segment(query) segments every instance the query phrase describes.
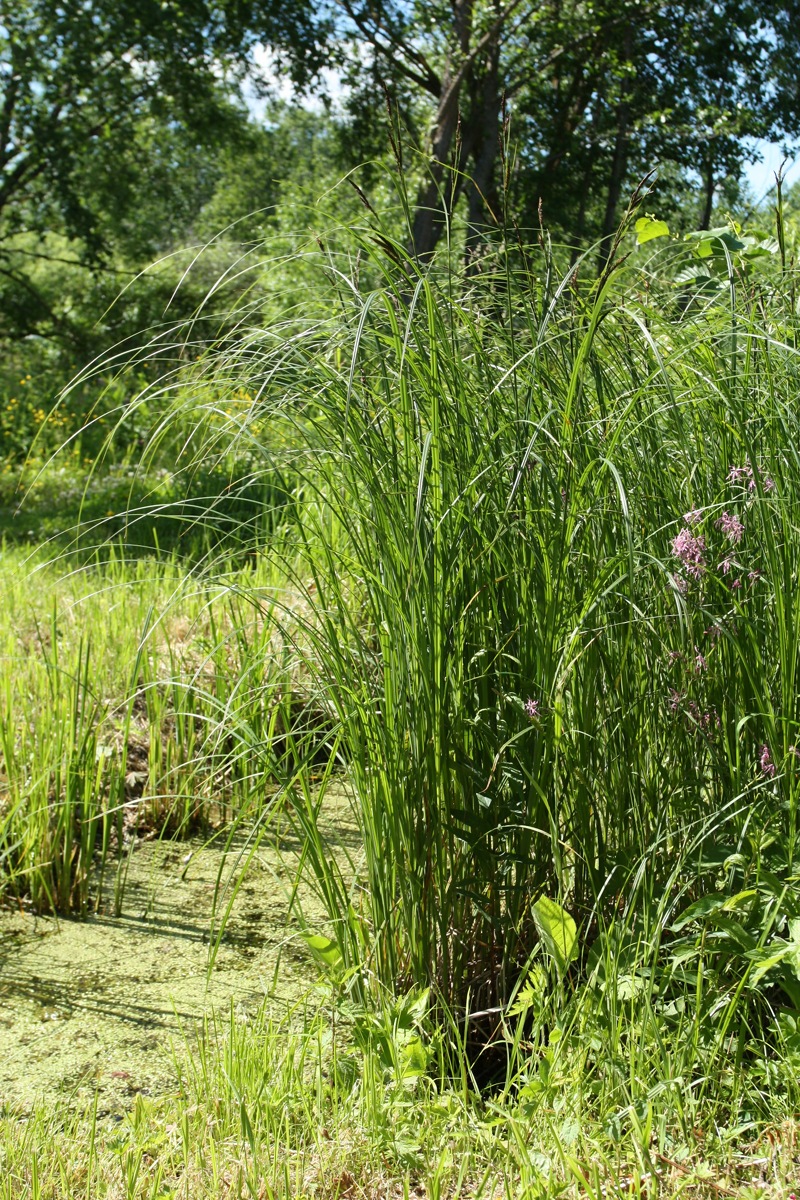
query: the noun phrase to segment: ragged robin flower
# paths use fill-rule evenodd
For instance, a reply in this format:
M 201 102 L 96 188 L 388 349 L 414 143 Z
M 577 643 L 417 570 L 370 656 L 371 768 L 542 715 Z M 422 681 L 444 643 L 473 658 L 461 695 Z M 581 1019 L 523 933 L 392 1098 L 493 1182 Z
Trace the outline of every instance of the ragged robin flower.
M 706 568 L 705 559 L 705 537 L 693 534 L 690 528 L 686 527 L 680 531 L 672 541 L 671 545 L 673 554 L 680 562 L 687 573 L 696 579 L 700 579 Z

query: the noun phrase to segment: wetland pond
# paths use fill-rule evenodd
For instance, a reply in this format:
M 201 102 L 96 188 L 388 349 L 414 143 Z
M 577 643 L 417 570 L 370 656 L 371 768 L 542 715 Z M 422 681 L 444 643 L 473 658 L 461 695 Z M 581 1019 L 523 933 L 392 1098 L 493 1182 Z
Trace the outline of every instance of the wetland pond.
M 299 847 L 292 837 L 264 839 L 248 869 L 237 896 L 210 975 L 207 969 L 215 890 L 221 866 L 227 878 L 237 858 L 235 849 L 223 863 L 223 841 L 144 841 L 132 850 L 120 918 L 102 912 L 82 920 L 37 916 L 21 909 L 0 911 L 0 1103 L 27 1106 L 37 1099 L 98 1097 L 98 1112 L 115 1112 L 128 1106 L 136 1094 L 157 1095 L 176 1086 L 175 1049 L 178 1053 L 197 1036 L 203 1015 L 214 1009 L 226 1017 L 231 1003 L 244 1014 L 256 1010 L 267 995 L 277 1011 L 298 1001 L 318 977 L 288 909 Z M 352 854 L 359 841 L 349 813 L 337 805 L 332 821 L 333 842 Z M 310 888 L 298 889 L 307 920 L 320 910 Z

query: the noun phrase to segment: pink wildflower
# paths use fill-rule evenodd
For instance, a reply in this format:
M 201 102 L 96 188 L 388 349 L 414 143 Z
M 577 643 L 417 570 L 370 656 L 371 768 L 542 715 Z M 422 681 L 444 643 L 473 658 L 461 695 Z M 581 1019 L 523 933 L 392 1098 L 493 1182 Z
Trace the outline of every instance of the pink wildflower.
M 723 575 L 729 574 L 731 569 L 734 564 L 734 559 L 729 556 L 720 561 L 719 568 Z
M 731 582 L 731 587 L 733 590 L 740 589 L 742 585 L 741 578 L 737 578 Z
M 756 480 L 752 465 L 748 461 L 741 467 L 732 467 L 727 477 L 728 482 L 733 483 L 747 482 L 748 491 L 751 493 L 755 491 L 757 486 Z M 763 477 L 762 486 L 765 493 L 774 490 L 775 486 L 775 481 L 768 475 Z
M 694 662 L 695 666 L 695 670 L 699 672 L 707 670 L 707 660 L 697 646 L 695 646 L 695 658 Z
M 526 701 L 524 707 L 527 716 L 533 721 L 539 718 L 540 712 L 540 706 L 538 700 L 529 697 Z
M 707 734 L 711 729 L 720 727 L 720 721 L 715 709 L 703 713 L 695 701 L 689 701 L 688 706 L 689 715 L 699 729 Z
M 753 477 L 753 471 L 748 461 L 744 466 L 731 468 L 727 477 L 727 481 L 731 483 L 736 483 L 746 479 L 752 481 Z
M 721 529 L 724 534 L 732 544 L 738 544 L 741 540 L 744 533 L 744 526 L 740 519 L 734 514 L 730 514 L 725 510 L 720 518 L 716 521 L 717 528 Z
M 695 536 L 688 527 L 681 530 L 672 541 L 672 553 L 681 563 L 687 573 L 696 579 L 701 577 L 705 569 L 704 553 L 705 549 L 705 538 L 701 535 Z
M 748 573 L 748 580 L 752 583 L 757 582 L 761 577 L 762 573 L 757 570 L 753 570 Z
M 759 761 L 762 772 L 766 777 L 771 778 L 775 776 L 777 769 L 772 759 L 769 747 L 765 743 L 761 748 L 760 759 Z
M 677 662 L 683 660 L 683 654 L 677 650 L 673 649 L 668 651 L 668 655 L 667 655 L 669 664 L 672 665 Z
M 673 688 L 669 689 L 670 694 L 669 705 L 670 709 L 673 713 L 679 710 L 683 697 L 679 691 Z
M 692 509 L 683 515 L 684 522 L 689 526 L 693 528 L 700 524 L 703 519 L 703 514 L 700 510 Z

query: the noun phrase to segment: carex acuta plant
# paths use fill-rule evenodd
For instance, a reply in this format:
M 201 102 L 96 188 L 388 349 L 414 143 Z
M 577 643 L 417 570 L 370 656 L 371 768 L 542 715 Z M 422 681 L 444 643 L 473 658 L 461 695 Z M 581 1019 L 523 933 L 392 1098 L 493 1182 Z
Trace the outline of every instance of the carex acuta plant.
M 546 243 L 516 260 L 508 247 L 462 279 L 448 258 L 422 269 L 387 231 L 350 229 L 305 253 L 302 270 L 315 287 L 313 318 L 296 309 L 266 325 L 250 311 L 218 348 L 187 368 L 179 418 L 214 430 L 207 453 L 219 454 L 227 433 L 293 497 L 267 547 L 287 584 L 266 603 L 276 638 L 291 649 L 294 685 L 326 728 L 304 760 L 309 720 L 293 736 L 288 703 L 281 723 L 288 796 L 331 920 L 329 931 L 345 968 L 386 985 L 429 985 L 455 1007 L 501 1004 L 511 995 L 540 938 L 534 905 L 545 895 L 571 911 L 586 940 L 632 900 L 666 924 L 681 901 L 757 870 L 766 835 L 786 871 L 794 869 L 797 794 L 798 534 L 794 508 L 800 462 L 795 405 L 799 367 L 788 329 L 796 319 L 766 278 L 757 284 L 732 261 L 721 299 L 676 291 L 669 281 L 679 249 L 608 265 L 599 281 L 584 284 L 575 269 L 559 277 Z M 320 777 L 320 740 L 341 769 L 353 797 L 364 851 L 345 867 L 326 845 L 311 773 Z M 220 424 L 219 393 L 234 386 L 249 399 Z M 695 870 L 699 860 L 728 864 L 711 883 Z M 275 747 L 267 738 L 262 751 L 275 771 Z

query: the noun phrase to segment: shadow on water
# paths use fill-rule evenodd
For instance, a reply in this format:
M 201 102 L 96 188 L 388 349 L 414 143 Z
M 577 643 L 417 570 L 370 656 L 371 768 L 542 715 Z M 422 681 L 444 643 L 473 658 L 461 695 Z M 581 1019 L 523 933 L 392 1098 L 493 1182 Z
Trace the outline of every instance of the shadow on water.
M 215 891 L 222 861 L 221 847 L 199 843 L 142 843 L 131 856 L 121 917 L 103 911 L 83 921 L 36 916 L 16 910 L 0 912 L 0 1102 L 29 1103 L 38 1095 L 98 1093 L 101 1108 L 110 1112 L 124 1107 L 137 1092 L 155 1094 L 176 1086 L 172 1047 L 195 1037 L 202 1015 L 213 1008 L 233 1009 L 243 1017 L 257 1008 L 267 994 L 276 1009 L 294 1004 L 316 979 L 288 907 L 299 846 L 283 832 L 275 845 L 262 844 L 239 891 L 210 976 L 208 972 L 209 939 Z M 352 855 L 359 845 L 351 823 L 333 814 L 336 841 Z M 319 905 L 312 893 L 301 888 L 300 900 L 307 918 L 314 920 Z

